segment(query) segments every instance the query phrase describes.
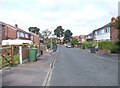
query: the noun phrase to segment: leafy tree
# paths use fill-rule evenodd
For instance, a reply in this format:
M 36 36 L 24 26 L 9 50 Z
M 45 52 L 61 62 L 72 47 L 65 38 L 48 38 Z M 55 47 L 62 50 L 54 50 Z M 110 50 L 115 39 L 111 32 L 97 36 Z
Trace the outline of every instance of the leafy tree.
M 29 32 L 32 32 L 39 35 L 40 34 L 39 30 L 40 32 L 40 29 L 36 27 L 30 27 L 28 28 Z
M 47 37 L 50 36 L 51 32 L 49 29 L 45 29 L 47 30 L 42 31 L 42 34 L 45 39 L 49 38 Z
M 59 38 L 63 37 L 64 33 L 64 28 L 63 30 L 62 26 L 58 26 L 54 31 L 54 35 L 55 35 Z
M 68 42 L 66 41 L 70 42 L 71 37 L 73 33 L 72 33 L 69 29 L 65 31 L 64 34 L 64 42 Z
M 73 46 L 76 45 L 78 45 L 78 41 L 79 42 L 77 38 L 73 37 L 71 43 Z

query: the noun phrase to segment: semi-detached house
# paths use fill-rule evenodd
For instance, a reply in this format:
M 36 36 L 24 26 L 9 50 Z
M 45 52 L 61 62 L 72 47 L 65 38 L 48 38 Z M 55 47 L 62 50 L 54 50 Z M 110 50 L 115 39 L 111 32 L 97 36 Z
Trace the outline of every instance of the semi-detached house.
M 0 45 L 2 42 L 2 40 L 6 40 L 11 39 L 12 40 L 16 39 L 27 40 L 32 40 L 34 44 L 35 43 L 39 43 L 40 39 L 39 41 L 39 36 L 35 34 L 27 32 L 19 28 L 18 29 L 18 25 L 16 23 L 15 26 L 10 25 L 2 22 L 0 22 L 0 33 L 1 31 L 0 40 Z
M 93 40 L 95 41 L 99 41 L 103 40 L 110 41 L 111 40 L 110 35 L 110 24 L 108 24 L 100 28 L 93 31 L 94 36 L 93 34 Z
M 111 24 L 112 20 L 113 21 L 117 18 L 112 17 L 114 18 L 111 18 L 111 22 L 109 23 L 100 28 L 96 29 L 92 32 L 89 34 L 85 36 L 86 41 L 103 41 L 101 40 L 106 41 L 114 41 L 114 42 L 118 41 L 118 30 L 112 25 Z

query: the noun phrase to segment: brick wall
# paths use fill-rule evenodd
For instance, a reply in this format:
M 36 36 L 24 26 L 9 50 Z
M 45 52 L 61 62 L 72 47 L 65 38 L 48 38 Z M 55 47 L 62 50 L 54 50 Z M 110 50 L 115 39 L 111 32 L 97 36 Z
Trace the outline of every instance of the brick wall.
M 3 42 L 1 41 L 5 39 L 5 26 L 2 24 L 0 24 L 0 44 Z
M 112 26 L 111 29 L 111 41 L 115 41 L 114 42 L 118 41 L 118 30 Z
M 33 35 L 33 39 L 30 39 L 34 42 L 33 43 L 37 44 L 35 43 L 39 44 L 40 43 L 39 36 L 38 35 L 31 32 L 30 33 L 32 37 Z
M 39 43 L 39 36 L 35 34 L 34 37 L 34 43 Z
M 1 35 L 3 35 L 2 26 L 1 24 L 0 27 L 0 43 L 1 45 L 3 36 Z
M 16 39 L 17 37 L 17 30 L 9 26 L 6 27 L 6 32 L 5 30 L 7 38 L 10 39 Z
M 111 41 L 115 41 L 114 42 L 118 41 L 118 29 L 115 28 L 113 24 L 114 24 L 116 19 L 118 18 L 116 17 L 117 18 L 113 17 L 111 19 L 111 23 L 110 21 L 111 25 L 111 32 L 110 30 L 111 33 L 110 38 L 111 36 Z

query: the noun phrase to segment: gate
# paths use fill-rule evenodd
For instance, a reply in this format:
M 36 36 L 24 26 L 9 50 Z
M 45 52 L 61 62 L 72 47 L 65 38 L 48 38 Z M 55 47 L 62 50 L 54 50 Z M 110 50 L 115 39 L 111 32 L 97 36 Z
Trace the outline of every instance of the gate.
M 0 68 L 2 68 L 7 66 L 16 65 L 14 64 L 19 64 L 19 46 L 15 45 L 17 46 L 13 45 L 6 45 L 5 47 L 5 45 L 1 47 L 0 50 Z
M 14 64 L 13 63 L 13 47 L 11 46 L 2 46 L 0 49 L 0 68 L 10 65 Z

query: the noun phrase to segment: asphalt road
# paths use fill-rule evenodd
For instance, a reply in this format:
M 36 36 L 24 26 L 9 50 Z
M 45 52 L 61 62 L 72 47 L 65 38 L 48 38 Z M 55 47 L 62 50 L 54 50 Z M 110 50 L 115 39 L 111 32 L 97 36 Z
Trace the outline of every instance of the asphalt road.
M 49 86 L 118 86 L 118 63 L 116 59 L 112 58 L 107 58 L 103 56 L 100 56 L 96 54 L 92 54 L 88 52 L 79 49 L 71 48 L 67 48 L 63 46 L 59 46 L 58 49 L 58 51 L 56 53 L 56 59 L 52 73 L 49 84 Z

